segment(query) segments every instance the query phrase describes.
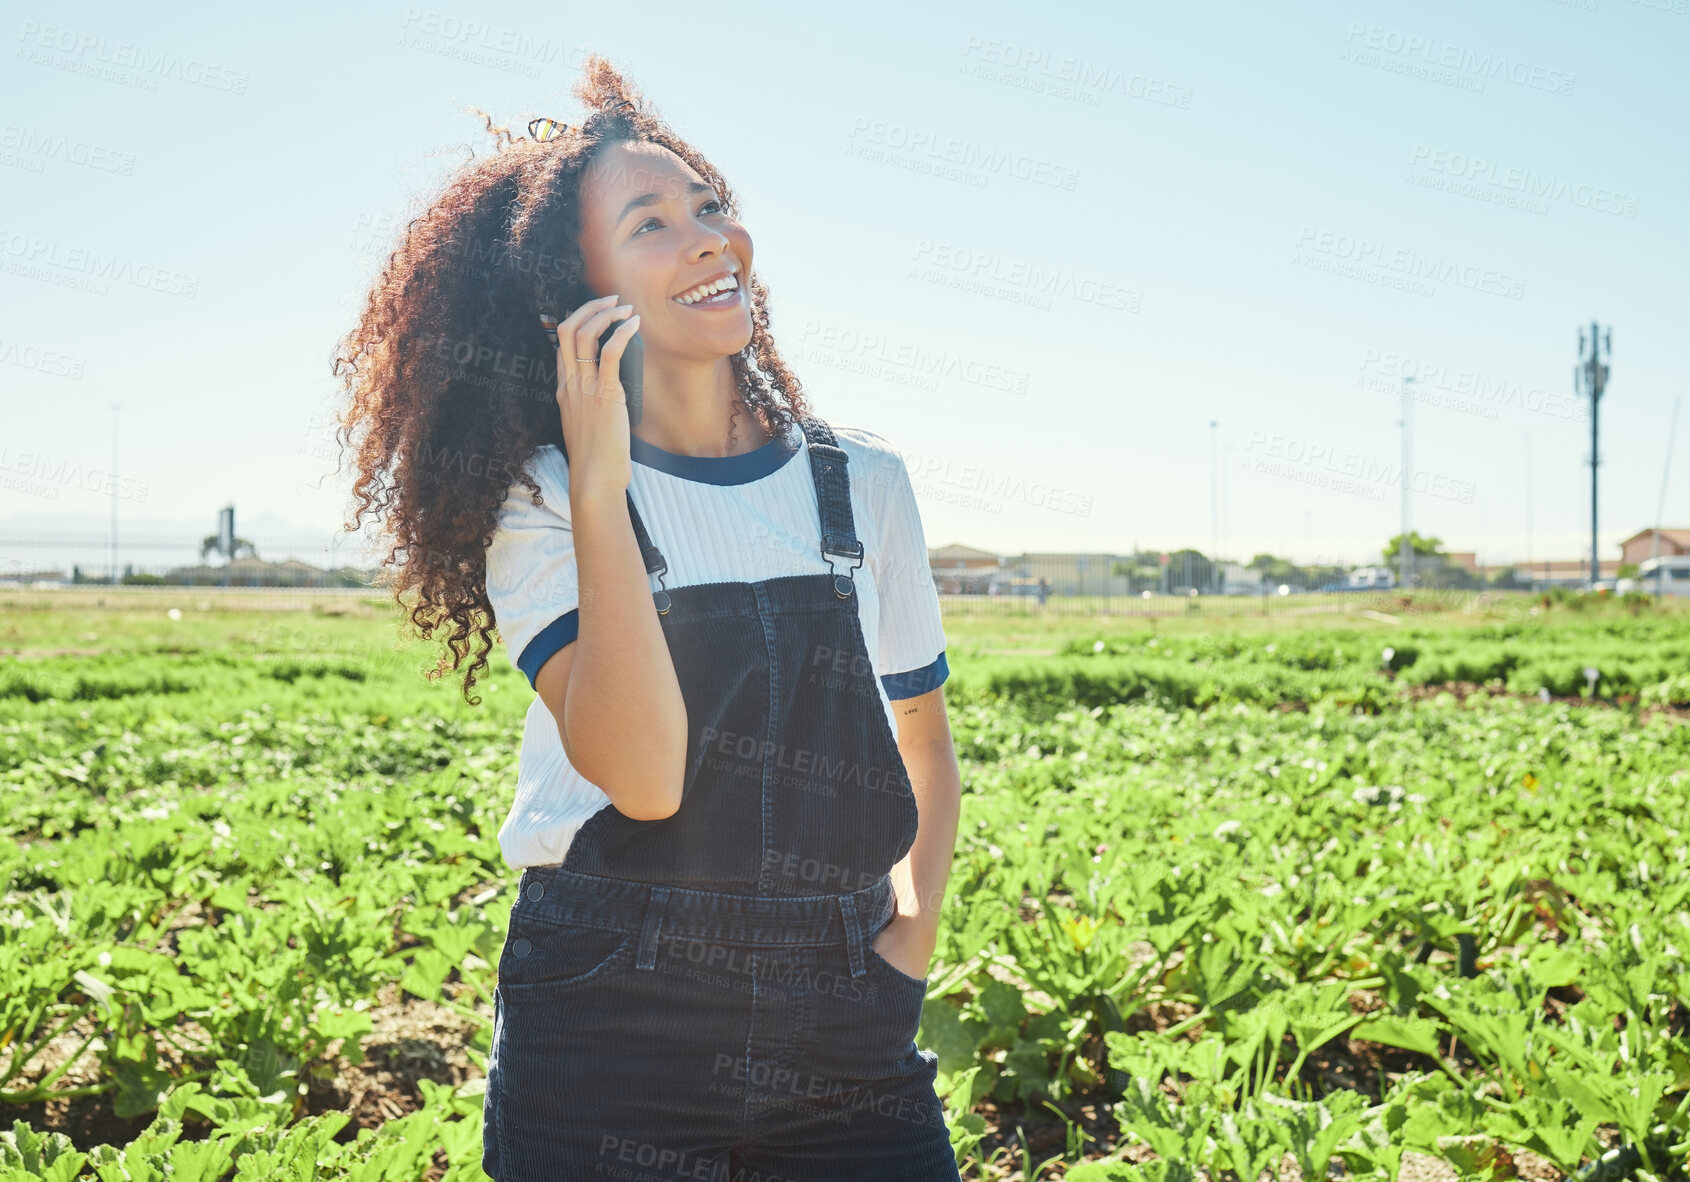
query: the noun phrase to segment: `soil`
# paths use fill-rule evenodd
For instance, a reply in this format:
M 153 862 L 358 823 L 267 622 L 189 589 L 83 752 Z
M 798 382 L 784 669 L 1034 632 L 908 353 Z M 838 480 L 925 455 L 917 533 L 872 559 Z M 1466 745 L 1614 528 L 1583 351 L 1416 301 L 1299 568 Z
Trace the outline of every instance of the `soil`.
M 300 1115 L 340 1111 L 352 1114 L 336 1140 L 353 1141 L 361 1128 L 374 1128 L 422 1107 L 420 1079 L 457 1087 L 481 1074 L 465 1050 L 478 1025 L 444 1005 L 408 997 L 391 984 L 378 995 L 370 1011 L 374 1028 L 362 1041 L 365 1061 L 354 1065 L 343 1052 L 319 1072 L 306 1075 L 308 1087 Z M 989 1127 L 975 1153 L 989 1163 L 979 1176 L 998 1182 L 1022 1182 L 1029 1160 L 1040 1179 L 1060 1179 L 1068 1168 L 1060 1161 L 1069 1135 L 1064 1120 L 1043 1103 L 998 1102 L 988 1097 L 975 1107 Z M 1306 1060 L 1298 1079 L 1316 1095 L 1339 1089 L 1353 1091 L 1377 1104 L 1382 1088 L 1406 1072 L 1438 1070 L 1428 1055 L 1345 1037 L 1327 1044 Z M 13 1107 L 12 1111 L 37 1129 L 63 1131 L 79 1149 L 131 1142 L 151 1122 L 152 1114 L 124 1121 L 111 1111 L 111 1093 Z M 1108 1089 L 1101 1087 L 1067 1097 L 1057 1108 L 1079 1129 L 1082 1158 L 1093 1159 L 1114 1153 L 1129 1163 L 1153 1158 L 1147 1146 L 1127 1144 L 1115 1118 Z M 1165 1031 L 1194 1014 L 1193 1006 L 1176 1002 L 1143 1007 L 1128 1018 L 1127 1030 Z M 24 1075 L 39 1080 L 75 1051 L 90 1029 L 84 1024 L 62 1034 Z M 1456 1182 L 1455 1170 L 1436 1158 L 1411 1152 L 1404 1155 L 1402 1182 Z M 1561 1182 L 1566 1176 L 1547 1161 L 1527 1151 L 1509 1151 L 1515 1176 L 1531 1182 Z M 70 1088 L 98 1082 L 96 1056 L 85 1051 L 56 1086 Z M 1446 1049 L 1446 1060 L 1463 1075 L 1480 1075 L 1478 1062 L 1458 1040 Z M 1553 1016 L 1580 998 L 1576 987 L 1551 990 L 1544 1006 Z M 1294 1039 L 1286 1034 L 1276 1074 L 1280 1092 L 1297 1053 Z M 1349 998 L 1355 1012 L 1369 1012 L 1385 1004 L 1375 992 L 1357 990 Z M 1294 1160 L 1288 1153 L 1279 1165 L 1278 1179 L 1303 1182 Z M 448 1165 L 441 1154 L 424 1182 L 438 1182 Z M 1172 1099 L 1178 1099 L 1184 1083 L 1167 1078 L 1160 1087 Z M 208 1136 L 209 1125 L 189 1123 L 184 1140 Z M 1129 960 L 1153 954 L 1147 946 L 1129 950 Z M 1328 1169 L 1334 1179 L 1346 1176 L 1340 1162 Z M 1027 999 L 1035 1005 L 1047 1000 L 1030 991 Z M 1223 1177 L 1205 1182 L 1239 1182 L 1223 1171 Z M 193 1041 L 193 1031 L 183 1028 L 182 1041 Z M 1010 977 L 994 964 L 993 976 Z
M 999 1104 L 988 1098 L 974 1108 L 986 1120 L 988 1131 L 975 1150 L 982 1160 L 993 1162 L 983 1174 L 997 1182 L 1021 1182 L 1029 1158 L 1034 1169 L 1065 1151 L 1068 1133 L 1063 1121 L 1047 1107 L 1018 1102 Z M 1381 1081 L 1388 1084 L 1408 1071 L 1437 1071 L 1429 1056 L 1348 1037 L 1326 1045 L 1305 1061 L 1298 1079 L 1318 1095 L 1339 1089 L 1361 1093 L 1371 1104 L 1379 1102 Z M 1101 1090 L 1074 1097 L 1057 1107 L 1080 1129 L 1083 1159 L 1094 1159 L 1116 1153 L 1123 1162 L 1142 1163 L 1156 1156 L 1147 1146 L 1124 1142 L 1107 1094 Z M 1457 1171 L 1437 1158 L 1409 1151 L 1404 1156 L 1400 1182 L 1456 1182 Z M 1128 1018 L 1127 1030 L 1166 1030 L 1196 1012 L 1191 1006 L 1176 1003 L 1143 1008 Z M 1544 1158 L 1525 1150 L 1507 1151 L 1517 1176 L 1530 1182 L 1564 1182 L 1567 1176 Z M 1464 1074 L 1478 1074 L 1479 1064 L 1458 1041 L 1446 1059 Z M 1294 1037 L 1286 1034 L 1275 1076 L 1282 1091 L 1289 1067 L 1297 1053 Z M 1353 1010 L 1366 1013 L 1385 1004 L 1376 994 L 1358 990 L 1349 996 Z M 1301 1170 L 1288 1152 L 1279 1163 L 1277 1174 L 1285 1182 L 1302 1182 Z M 1061 1178 L 1067 1169 L 1059 1162 L 1049 1162 L 1037 1178 Z M 1182 1085 L 1164 1079 L 1160 1090 L 1171 1099 L 1178 1099 Z M 1335 1179 L 1348 1176 L 1341 1162 L 1334 1160 L 1327 1173 Z M 1545 1006 L 1564 1006 L 1577 997 L 1551 996 Z M 1220 1171 L 1225 1182 L 1238 1182 L 1232 1171 Z M 1199 1176 L 1211 1182 L 1223 1182 L 1200 1170 Z M 1275 1182 L 1266 1173 L 1256 1182 Z
M 454 1087 L 480 1075 L 463 1050 L 475 1024 L 444 1006 L 402 996 L 390 985 L 371 1010 L 375 1029 L 363 1039 L 365 1062 L 355 1065 L 338 1055 L 332 1075 L 308 1077 L 309 1089 L 301 1115 L 343 1110 L 353 1115 L 335 1139 L 350 1142 L 362 1128 L 374 1128 L 422 1107 L 419 1079 Z M 981 1175 L 997 1182 L 1021 1182 L 1026 1161 L 1044 1168 L 1039 1179 L 1061 1179 L 1067 1168 L 1058 1160 L 1067 1145 L 1068 1128 L 1049 1108 L 1024 1102 L 998 1103 L 987 1097 L 974 1110 L 986 1120 L 988 1131 L 975 1152 L 989 1164 Z M 1318 1093 L 1339 1089 L 1359 1092 L 1376 1104 L 1380 1085 L 1410 1070 L 1436 1070 L 1427 1056 L 1362 1040 L 1343 1039 L 1308 1057 L 1299 1078 Z M 130 1142 L 151 1122 L 152 1114 L 125 1121 L 112 1114 L 109 1093 L 14 1108 L 32 1127 L 66 1133 L 79 1149 Z M 1125 1143 L 1106 1091 L 1100 1089 L 1071 1097 L 1058 1106 L 1080 1131 L 1082 1157 L 1092 1159 L 1114 1153 L 1127 1162 L 1146 1162 L 1155 1156 L 1146 1146 Z M 1143 1008 L 1129 1017 L 1128 1030 L 1165 1030 L 1194 1013 L 1190 1006 L 1176 1003 Z M 1402 1182 L 1456 1182 L 1456 1171 L 1436 1158 L 1411 1152 L 1404 1157 Z M 1511 1154 L 1517 1176 L 1530 1182 L 1563 1182 L 1566 1176 L 1545 1160 L 1522 1149 Z M 1463 1073 L 1477 1072 L 1477 1061 L 1457 1042 L 1449 1059 Z M 1282 1088 L 1297 1047 L 1288 1033 L 1276 1077 Z M 1303 1182 L 1293 1156 L 1284 1155 L 1277 1176 L 1286 1182 Z M 1359 991 L 1351 995 L 1352 1006 L 1363 1013 L 1382 1004 L 1376 996 Z M 88 1056 L 59 1083 L 73 1087 L 79 1070 L 86 1076 L 94 1064 Z M 183 1139 L 196 1140 L 209 1134 L 209 1125 L 189 1124 Z M 441 1154 L 423 1182 L 438 1182 L 447 1167 Z M 1177 1100 L 1181 1084 L 1165 1079 L 1162 1091 Z M 1340 1162 L 1328 1169 L 1333 1179 L 1347 1176 Z M 1227 1170 L 1209 1182 L 1237 1182 Z
M 445 1006 L 401 995 L 395 984 L 381 991 L 370 1011 L 374 1029 L 362 1040 L 364 1063 L 353 1065 L 344 1053 L 337 1055 L 330 1071 L 306 1076 L 308 1091 L 300 1116 L 344 1110 L 353 1116 L 335 1138 L 344 1142 L 354 1140 L 360 1128 L 374 1128 L 422 1107 L 421 1078 L 453 1087 L 481 1074 L 464 1051 L 475 1024 Z M 153 1121 L 153 1112 L 128 1120 L 115 1115 L 110 1092 L 10 1106 L 10 1114 L 39 1130 L 65 1133 L 79 1150 L 88 1150 L 99 1144 L 123 1145 L 132 1141 Z M 77 1048 L 92 1029 L 87 1019 L 53 1040 L 11 1087 L 22 1088 L 52 1072 Z M 100 1078 L 95 1053 L 86 1050 L 54 1086 L 66 1090 L 97 1083 Z M 183 1140 L 202 1139 L 210 1133 L 210 1125 L 192 1121 L 184 1129 Z M 160 1055 L 173 1070 L 181 1070 L 178 1057 Z M 184 1026 L 183 1041 L 191 1041 L 195 1036 Z
M 331 1074 L 310 1077 L 305 1112 L 312 1115 L 334 1111 L 349 1112 L 352 1117 L 335 1138 L 343 1142 L 352 1141 L 361 1128 L 374 1128 L 422 1107 L 423 1099 L 418 1083 L 423 1079 L 454 1087 L 482 1074 L 471 1062 L 464 1048 L 476 1028 L 473 1022 L 445 1006 L 400 994 L 397 985 L 387 985 L 370 1010 L 374 1028 L 362 1041 L 365 1062 L 353 1065 L 344 1054 L 337 1056 Z M 491 1008 L 483 1007 L 490 1022 Z

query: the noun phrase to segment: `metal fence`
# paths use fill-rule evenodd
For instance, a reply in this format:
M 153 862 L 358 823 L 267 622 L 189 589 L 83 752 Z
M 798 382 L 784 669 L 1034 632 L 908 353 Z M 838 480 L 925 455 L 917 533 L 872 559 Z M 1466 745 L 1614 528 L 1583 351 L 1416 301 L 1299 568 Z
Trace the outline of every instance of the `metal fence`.
M 1119 604 L 1129 599 L 1294 597 L 1319 592 L 1395 591 L 1397 573 L 1385 565 L 1359 566 L 1336 558 L 1305 566 L 1282 565 L 1264 570 L 1186 550 L 1168 556 L 1154 555 L 1030 553 L 989 562 L 984 554 L 954 563 L 942 550 L 930 558 L 934 581 L 941 594 L 993 598 L 1099 598 Z M 1470 569 L 1439 558 L 1422 557 L 1412 575 L 1413 590 L 1526 591 L 1538 590 L 1537 581 L 1520 568 L 1511 566 Z M 1227 608 L 1227 612 L 1258 609 Z
M 1396 622 L 1407 609 L 1418 612 L 1475 610 L 1493 602 L 1528 600 L 1530 595 L 1453 589 L 1417 590 L 1407 593 L 1389 590 L 1243 595 L 1047 595 L 1042 602 L 1034 595 L 939 594 L 943 615 L 1026 617 L 1043 616 L 1094 616 L 1229 619 L 1256 617 L 1290 618 L 1354 613 Z
M 379 561 L 368 552 L 366 541 L 354 535 L 330 537 L 314 534 L 240 539 L 252 547 L 232 562 L 206 552 L 207 539 L 142 535 L 122 538 L 115 550 L 109 539 L 50 536 L 0 536 L 0 587 L 46 589 L 58 587 L 163 585 L 181 587 L 295 589 L 336 588 L 372 588 L 378 575 Z
M 117 586 L 113 585 L 110 541 L 98 538 L 0 537 L 0 592 L 71 593 L 57 603 L 94 603 L 116 594 L 112 602 L 159 603 L 190 592 L 221 607 L 274 608 L 298 607 L 323 599 L 368 597 L 372 602 L 392 604 L 392 594 L 382 581 L 388 575 L 355 534 L 331 539 L 313 536 L 253 538 L 257 553 L 281 558 L 202 559 L 205 539 L 137 536 L 120 542 Z M 1392 590 L 1312 591 L 1298 585 L 1238 580 L 1242 568 L 1200 560 L 1169 564 L 1152 576 L 1137 573 L 1123 557 L 1103 555 L 1024 556 L 995 567 L 955 570 L 936 562 L 932 573 L 944 614 L 1029 615 L 1037 614 L 1189 617 L 1297 616 L 1361 610 L 1390 612 L 1402 605 L 1402 593 Z M 1473 589 L 1414 590 L 1414 602 L 1463 607 L 1481 593 Z

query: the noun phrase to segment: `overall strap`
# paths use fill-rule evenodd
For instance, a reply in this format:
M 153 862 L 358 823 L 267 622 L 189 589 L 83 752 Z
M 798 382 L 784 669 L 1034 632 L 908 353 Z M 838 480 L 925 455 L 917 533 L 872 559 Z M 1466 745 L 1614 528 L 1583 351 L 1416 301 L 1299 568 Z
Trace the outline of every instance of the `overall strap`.
M 662 588 L 662 576 L 667 570 L 666 560 L 651 539 L 633 501 L 630 487 L 625 493 L 630 518 L 647 575 L 655 574 L 659 577 L 660 589 L 652 594 L 659 615 L 666 614 L 670 607 L 668 592 Z
M 662 588 L 662 576 L 667 570 L 666 561 L 651 539 L 633 501 L 630 487 L 625 493 L 629 514 L 647 575 L 656 574 Z M 665 614 L 670 606 L 667 591 L 662 589 L 654 593 L 654 601 L 660 614 Z M 560 441 L 558 445 L 567 463 L 567 450 Z
M 849 573 L 840 574 L 834 567 L 831 555 L 855 558 L 856 562 L 848 569 L 852 571 L 863 564 L 863 544 L 856 537 L 849 492 L 848 455 L 837 443 L 831 429 L 823 419 L 805 415 L 799 422 L 805 435 L 817 497 L 821 526 L 821 551 L 834 573 L 834 589 L 839 598 L 848 598 L 854 591 L 854 583 Z
M 798 421 L 806 439 L 817 497 L 821 528 L 821 551 L 834 573 L 834 589 L 838 598 L 847 598 L 854 593 L 854 583 L 849 573 L 840 573 L 834 568 L 831 554 L 856 559 L 849 572 L 863 564 L 864 547 L 856 536 L 849 492 L 848 455 L 837 443 L 834 434 L 823 419 L 806 415 Z M 634 503 L 630 488 L 626 494 L 630 518 L 648 575 L 658 574 L 660 584 L 668 566 L 659 549 L 652 541 Z M 669 611 L 669 598 L 665 589 L 653 593 L 659 614 Z

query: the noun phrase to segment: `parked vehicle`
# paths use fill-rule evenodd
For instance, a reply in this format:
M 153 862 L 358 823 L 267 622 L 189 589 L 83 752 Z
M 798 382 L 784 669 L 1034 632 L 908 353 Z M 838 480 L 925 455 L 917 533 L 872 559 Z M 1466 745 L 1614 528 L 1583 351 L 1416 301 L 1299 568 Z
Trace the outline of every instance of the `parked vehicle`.
M 1365 566 L 1350 572 L 1347 585 L 1352 589 L 1390 589 L 1396 587 L 1396 580 L 1393 573 L 1387 566 Z
M 1653 594 L 1680 596 L 1690 596 L 1690 555 L 1673 555 L 1648 559 L 1639 564 L 1639 573 L 1635 581 L 1637 589 Z

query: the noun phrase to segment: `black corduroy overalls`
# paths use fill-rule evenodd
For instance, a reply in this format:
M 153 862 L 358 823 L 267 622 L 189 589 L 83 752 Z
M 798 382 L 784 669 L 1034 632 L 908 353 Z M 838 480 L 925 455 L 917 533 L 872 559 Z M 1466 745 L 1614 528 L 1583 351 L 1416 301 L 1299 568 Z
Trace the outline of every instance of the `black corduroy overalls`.
M 660 821 L 631 820 L 607 803 L 577 831 L 560 866 L 525 869 L 501 958 L 486 1095 L 483 1168 L 498 1182 L 599 1178 L 741 1182 L 956 1182 L 960 1177 L 935 1089 L 936 1055 L 914 1046 L 927 984 L 896 969 L 870 946 L 896 909 L 888 872 L 911 848 L 919 826 L 916 801 L 881 700 L 850 573 L 864 561 L 853 523 L 846 455 L 821 419 L 801 419 L 817 496 L 823 556 L 832 572 L 658 589 L 654 598 L 688 715 L 688 760 L 679 809 Z M 667 564 L 647 533 L 629 492 L 629 512 L 648 574 L 662 577 Z M 842 574 L 832 556 L 856 560 Z

